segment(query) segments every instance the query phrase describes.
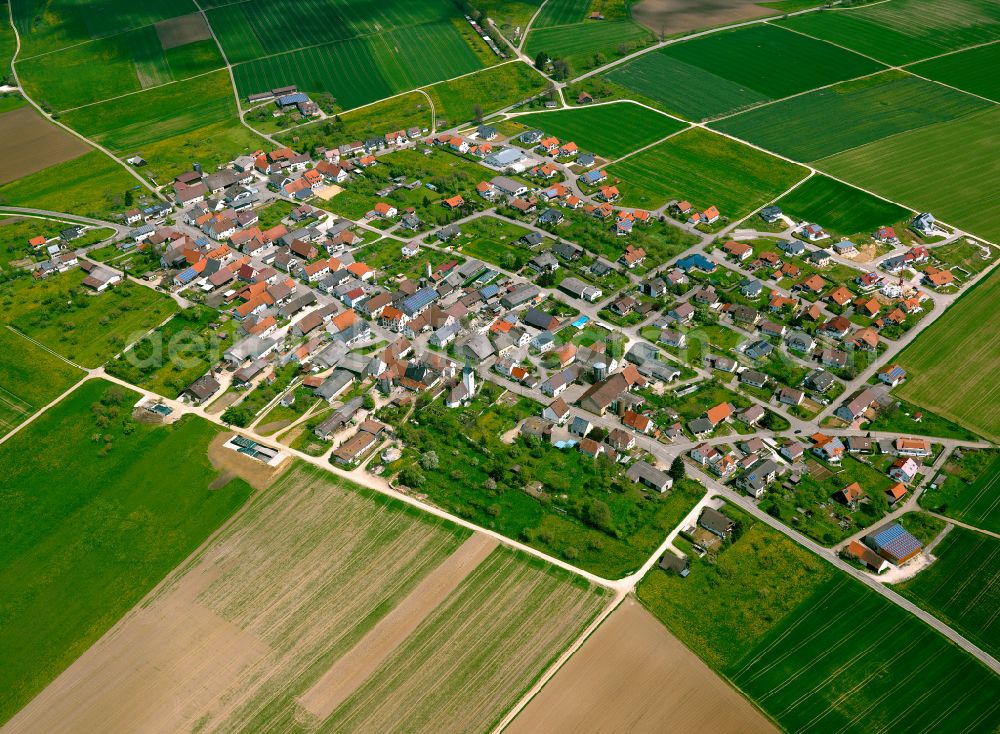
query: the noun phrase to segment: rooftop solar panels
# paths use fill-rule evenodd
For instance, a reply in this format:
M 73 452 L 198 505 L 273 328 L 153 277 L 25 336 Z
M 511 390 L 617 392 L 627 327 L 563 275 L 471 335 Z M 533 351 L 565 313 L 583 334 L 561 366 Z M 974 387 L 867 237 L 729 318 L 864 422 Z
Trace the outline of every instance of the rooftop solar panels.
M 921 542 L 897 523 L 872 533 L 871 538 L 877 549 L 883 550 L 897 558 L 907 558 L 922 548 Z

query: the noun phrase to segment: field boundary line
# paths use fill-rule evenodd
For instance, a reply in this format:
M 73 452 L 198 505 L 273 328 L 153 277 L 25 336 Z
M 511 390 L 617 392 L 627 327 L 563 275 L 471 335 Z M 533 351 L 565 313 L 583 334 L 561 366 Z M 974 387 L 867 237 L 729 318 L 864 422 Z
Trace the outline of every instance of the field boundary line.
M 521 55 L 530 32 L 535 21 L 550 0 L 543 0 L 536 11 L 529 20 L 525 27 L 518 45 L 515 49 L 519 55 Z
M 590 109 L 619 104 L 633 104 L 644 108 L 650 111 L 690 126 L 698 124 L 687 119 L 675 115 L 642 102 L 628 98 L 596 102 L 585 106 L 587 107 L 575 106 L 569 106 L 561 108 L 536 110 L 528 112 L 508 113 L 503 113 L 513 117 L 525 115 L 548 114 L 578 110 Z M 558 91 L 562 92 L 561 86 Z
M 65 391 L 46 404 L 42 406 L 28 416 L 21 422 L 4 435 L 0 437 L 0 445 L 2 445 L 33 423 L 50 409 L 61 402 L 85 383 L 94 378 L 93 375 L 87 371 L 82 378 Z
M 1000 540 L 1000 534 L 983 528 L 978 527 L 969 523 L 928 510 L 922 510 L 939 519 L 953 524 L 959 527 L 982 534 L 993 537 L 995 539 Z
M 1000 38 L 975 44 L 965 47 L 946 52 L 915 61 L 909 62 L 899 65 L 899 68 L 904 69 L 909 66 L 923 63 L 939 59 L 945 57 L 958 54 L 965 52 L 1000 43 Z
M 188 77 L 159 84 L 138 90 L 84 104 L 79 106 L 60 110 L 60 114 L 65 114 L 108 102 L 144 93 L 150 91 L 189 81 L 220 72 L 226 69 L 225 65 L 217 68 Z
M 164 201 L 164 196 L 131 167 L 112 153 L 109 149 L 87 137 L 48 114 L 32 97 L 28 95 L 19 77 L 16 66 L 21 48 L 21 41 L 20 34 L 13 20 L 13 5 L 8 3 L 8 21 L 14 32 L 16 44 L 10 63 L 11 75 L 23 98 L 47 121 L 53 124 L 106 155 L 123 168 L 157 199 Z
M 614 160 L 608 162 L 608 167 L 619 163 L 633 156 L 646 151 L 663 143 L 676 136 L 693 129 L 694 125 L 689 125 L 666 136 L 642 147 L 634 151 L 628 153 Z

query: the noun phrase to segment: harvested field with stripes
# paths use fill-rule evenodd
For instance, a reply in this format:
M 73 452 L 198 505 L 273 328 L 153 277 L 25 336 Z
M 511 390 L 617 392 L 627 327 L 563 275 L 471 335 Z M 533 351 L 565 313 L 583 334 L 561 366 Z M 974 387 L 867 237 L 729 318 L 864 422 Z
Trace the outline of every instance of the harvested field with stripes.
M 987 535 L 955 526 L 932 551 L 935 561 L 915 577 L 899 585 L 896 589 L 937 616 L 994 657 L 1000 655 L 1000 540 Z M 1000 481 L 995 473 L 992 478 L 995 497 L 1000 497 Z
M 920 498 L 921 507 L 992 532 L 1000 533 L 1000 451 L 992 450 L 965 451 L 960 461 L 953 455 L 945 466 L 946 478 L 944 485 L 924 492 Z
M 398 730 L 404 720 L 408 731 L 487 730 L 597 612 L 604 601 L 600 594 L 541 563 L 496 547 L 494 542 L 362 488 L 343 484 L 318 467 L 297 464 L 196 557 L 183 566 L 169 582 L 86 653 L 10 723 L 11 732 L 51 731 L 57 722 L 75 729 L 126 733 L 155 727 L 167 731 L 379 731 Z

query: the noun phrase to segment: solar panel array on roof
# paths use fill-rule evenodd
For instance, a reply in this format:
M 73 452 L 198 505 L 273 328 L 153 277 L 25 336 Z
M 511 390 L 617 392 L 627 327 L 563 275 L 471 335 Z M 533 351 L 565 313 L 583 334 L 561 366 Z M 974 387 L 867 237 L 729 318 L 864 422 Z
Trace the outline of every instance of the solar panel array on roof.
M 237 435 L 233 437 L 232 442 L 238 446 L 243 448 L 247 448 L 251 449 L 256 447 L 256 442 L 246 437 Z
M 422 288 L 412 295 L 406 298 L 402 303 L 400 308 L 407 316 L 412 317 L 422 310 L 438 297 L 437 292 L 431 288 Z
M 898 558 L 904 558 L 919 550 L 922 546 L 921 542 L 897 523 L 885 529 L 877 532 L 873 536 L 873 540 L 877 546 Z

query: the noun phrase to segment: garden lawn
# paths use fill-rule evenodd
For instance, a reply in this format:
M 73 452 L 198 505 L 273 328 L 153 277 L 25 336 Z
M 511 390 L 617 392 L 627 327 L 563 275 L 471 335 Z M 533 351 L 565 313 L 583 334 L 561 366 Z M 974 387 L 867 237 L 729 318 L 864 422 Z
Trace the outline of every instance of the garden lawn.
M 713 123 L 713 127 L 796 160 L 810 162 L 925 126 L 956 119 L 990 107 L 990 103 L 959 91 L 897 71 L 890 71 L 860 80 L 847 82 L 756 109 Z M 911 160 L 904 157 L 893 161 L 892 169 L 906 169 L 907 175 L 919 180 L 909 167 Z M 833 119 L 845 122 L 837 125 L 829 124 Z
M 896 358 L 907 371 L 909 379 L 895 391 L 899 396 L 952 420 L 995 442 L 1000 441 L 1000 386 L 994 378 L 997 371 L 1000 352 L 1000 326 L 997 315 L 996 304 L 1000 295 L 1000 272 L 995 272 L 966 293 L 929 327 Z
M 121 166 L 99 151 L 95 150 L 76 158 L 47 168 L 12 182 L 0 186 L 0 205 L 28 207 L 108 219 L 123 206 L 124 191 L 137 187 L 137 181 Z
M 206 456 L 206 448 L 219 429 L 200 418 L 188 417 L 169 428 L 132 423 L 128 416 L 138 395 L 103 381 L 90 381 L 0 448 L 0 534 L 5 539 L 0 548 L 0 652 L 0 721 L 5 721 L 69 665 L 226 520 L 250 496 L 250 488 L 239 479 L 210 490 L 216 475 Z
M 536 253 L 519 240 L 531 231 L 523 227 L 494 217 L 483 216 L 461 225 L 462 234 L 453 243 L 463 255 L 481 259 L 512 272 L 520 270 Z
M 912 578 L 896 586 L 897 590 L 939 618 L 995 658 L 1000 652 L 1000 616 L 996 613 L 1000 604 L 1000 539 L 955 525 L 932 551 L 935 561 Z
M 984 112 L 914 130 L 817 161 L 816 166 L 850 182 L 923 211 L 933 211 L 938 218 L 994 242 L 1000 241 L 1000 198 L 994 195 L 995 183 L 1000 177 L 1000 137 L 994 133 L 1000 124 L 1000 107 L 994 106 Z
M 1000 104 L 1000 75 L 992 72 L 1000 67 L 1000 43 L 994 43 L 990 45 L 967 50 L 954 54 L 912 65 L 907 70 L 925 77 L 951 85 L 968 92 L 986 97 Z
M 894 65 L 903 64 L 1000 38 L 1000 6 L 990 0 L 892 0 L 856 8 L 805 14 L 776 22 L 789 28 L 836 43 Z
M 38 281 L 26 276 L 0 283 L 0 302 L 5 308 L 5 322 L 63 356 L 85 367 L 97 367 L 137 338 L 163 321 L 179 308 L 172 299 L 149 288 L 127 281 L 101 294 L 93 294 L 80 286 L 85 274 L 79 269 Z
M 879 227 L 900 223 L 912 215 L 911 210 L 878 198 L 856 188 L 818 173 L 776 202 L 783 212 L 797 219 L 820 223 L 822 227 L 834 236 L 848 236 L 859 234 L 867 237 Z
M 813 556 L 777 532 L 744 516 L 736 542 L 724 544 L 714 564 L 692 556 L 689 576 L 684 579 L 656 568 L 639 584 L 638 598 L 694 651 L 744 693 L 785 731 L 889 730 L 903 721 L 908 732 L 938 732 L 947 721 L 946 729 L 989 732 L 1000 708 L 1000 682 L 989 670 L 912 615 Z M 941 680 L 943 685 L 926 687 L 926 680 Z M 858 624 L 858 620 L 880 620 L 878 625 Z M 855 664 L 863 656 L 865 665 Z
M 529 127 L 541 129 L 548 135 L 554 135 L 562 142 L 574 141 L 584 150 L 591 151 L 605 158 L 614 159 L 650 144 L 684 128 L 683 124 L 661 113 L 631 102 L 616 103 L 517 116 L 515 120 Z
M 694 129 L 683 133 L 608 168 L 609 177 L 618 180 L 624 204 L 656 209 L 673 199 L 689 200 L 697 210 L 716 205 L 722 216 L 731 219 L 742 217 L 776 197 L 806 175 L 805 169 L 706 130 Z
M 995 533 L 1000 533 L 1000 451 L 992 450 L 963 450 L 963 459 L 957 460 L 953 455 L 945 466 L 946 481 L 943 486 L 925 490 L 920 497 L 921 507 Z
M 5 435 L 29 416 L 56 398 L 84 376 L 83 372 L 61 360 L 17 333 L 5 327 L 0 327 L 0 436 Z
M 611 71 L 607 78 L 655 99 L 689 119 L 697 120 L 728 113 L 763 102 L 781 98 L 881 70 L 884 65 L 842 48 L 767 24 L 758 24 L 746 28 L 710 34 L 693 40 L 670 45 Z

